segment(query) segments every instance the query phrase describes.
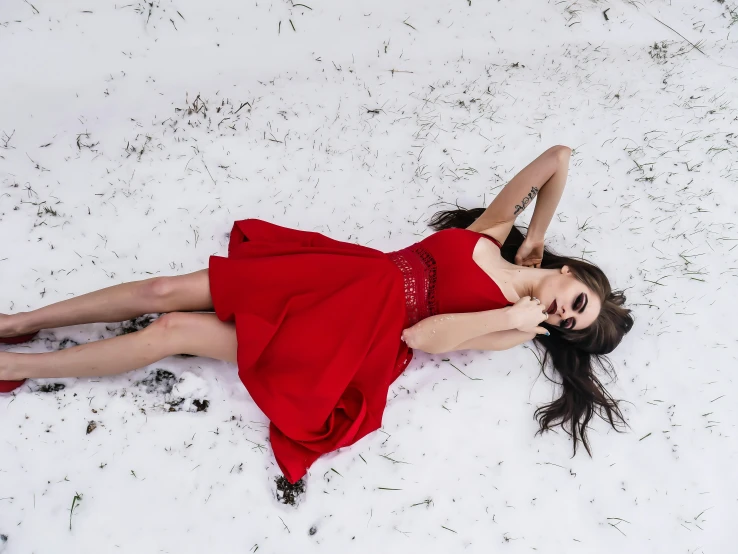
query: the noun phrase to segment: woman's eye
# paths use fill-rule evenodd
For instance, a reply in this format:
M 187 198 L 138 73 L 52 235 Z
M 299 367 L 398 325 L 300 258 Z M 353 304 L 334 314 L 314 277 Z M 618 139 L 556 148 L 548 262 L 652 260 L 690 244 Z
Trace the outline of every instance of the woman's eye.
M 581 307 L 583 300 L 583 294 L 582 292 L 577 298 L 573 307 L 576 311 L 577 310 Z

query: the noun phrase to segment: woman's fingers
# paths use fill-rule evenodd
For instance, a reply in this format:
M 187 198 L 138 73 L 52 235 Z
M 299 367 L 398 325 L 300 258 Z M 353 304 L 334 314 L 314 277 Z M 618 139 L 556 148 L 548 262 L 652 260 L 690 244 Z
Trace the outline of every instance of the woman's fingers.
M 536 327 L 535 331 L 537 335 L 538 334 L 550 335 L 550 332 L 546 329 L 542 327 L 538 326 L 540 327 Z

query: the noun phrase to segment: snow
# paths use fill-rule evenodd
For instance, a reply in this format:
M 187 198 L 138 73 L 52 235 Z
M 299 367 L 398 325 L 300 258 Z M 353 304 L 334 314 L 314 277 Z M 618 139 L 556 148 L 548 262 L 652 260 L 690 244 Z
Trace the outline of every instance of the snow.
M 735 544 L 734 516 L 738 501 L 735 362 L 738 264 L 736 122 L 738 5 L 730 0 L 520 2 L 468 0 L 315 2 L 155 0 L 148 2 L 4 0 L 0 6 L 0 276 L 0 311 L 13 314 L 125 281 L 204 269 L 210 254 L 224 254 L 232 220 L 254 217 L 386 250 L 399 249 L 428 234 L 427 219 L 446 202 L 481 207 L 523 166 L 553 143 L 574 147 L 569 184 L 546 239 L 553 249 L 595 260 L 626 295 L 637 324 L 611 358 L 620 379 L 603 381 L 622 405 L 631 429 L 619 435 L 598 419 L 590 432 L 594 456 L 571 456 L 571 443 L 561 431 L 535 437 L 534 408 L 554 398 L 556 388 L 539 374 L 532 349 L 417 357 L 391 390 L 382 430 L 314 464 L 297 507 L 278 503 L 274 480 L 279 474 L 267 442 L 267 423 L 227 362 L 176 356 L 127 374 L 101 379 L 36 380 L 0 401 L 0 550 L 4 554 L 114 552 L 384 552 L 723 553 Z M 40 352 L 57 349 L 65 338 L 84 343 L 121 332 L 115 323 L 46 330 L 37 341 L 10 350 Z M 158 370 L 170 371 L 170 388 L 144 384 Z M 38 387 L 60 382 L 64 390 L 39 393 Z

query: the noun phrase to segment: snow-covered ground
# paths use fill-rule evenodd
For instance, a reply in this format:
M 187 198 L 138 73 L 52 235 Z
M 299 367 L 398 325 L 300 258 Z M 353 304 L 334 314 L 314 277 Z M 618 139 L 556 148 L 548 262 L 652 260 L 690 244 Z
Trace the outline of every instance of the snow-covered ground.
M 594 457 L 571 457 L 571 443 L 561 431 L 534 438 L 533 410 L 556 394 L 553 384 L 539 376 L 535 352 L 526 346 L 499 353 L 419 354 L 391 390 L 382 430 L 314 464 L 297 507 L 278 502 L 273 479 L 279 474 L 268 445 L 266 420 L 240 383 L 232 364 L 178 356 L 116 378 L 34 381 L 0 402 L 0 549 L 3 554 L 84 553 L 485 552 L 718 554 L 735 548 L 738 503 L 736 377 L 738 290 L 737 144 L 738 6 L 734 0 L 589 1 L 429 0 L 360 1 L 208 0 L 96 1 L 0 0 L 0 312 L 20 312 L 119 282 L 202 270 L 211 254 L 224 254 L 232 220 L 255 217 L 387 250 L 400 249 L 430 232 L 425 221 L 446 202 L 481 207 L 519 169 L 553 143 L 574 147 L 569 185 L 547 239 L 554 250 L 590 258 L 606 270 L 616 288 L 625 289 L 638 322 L 611 358 L 620 378 L 608 388 L 622 404 L 632 429 L 619 435 L 598 420 L 591 430 Z M 42 332 L 39 340 L 12 350 L 40 352 L 124 332 L 120 325 L 94 324 Z

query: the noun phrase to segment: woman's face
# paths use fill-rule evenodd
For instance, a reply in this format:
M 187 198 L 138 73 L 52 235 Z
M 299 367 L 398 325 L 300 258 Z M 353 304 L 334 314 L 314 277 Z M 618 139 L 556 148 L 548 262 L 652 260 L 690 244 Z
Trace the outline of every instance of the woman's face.
M 592 324 L 598 316 L 601 308 L 601 301 L 598 295 L 577 279 L 567 266 L 563 266 L 557 273 L 552 273 L 542 279 L 535 293 L 536 297 L 540 299 L 543 306 L 549 312 L 549 316 L 545 323 L 569 330 L 581 330 Z

